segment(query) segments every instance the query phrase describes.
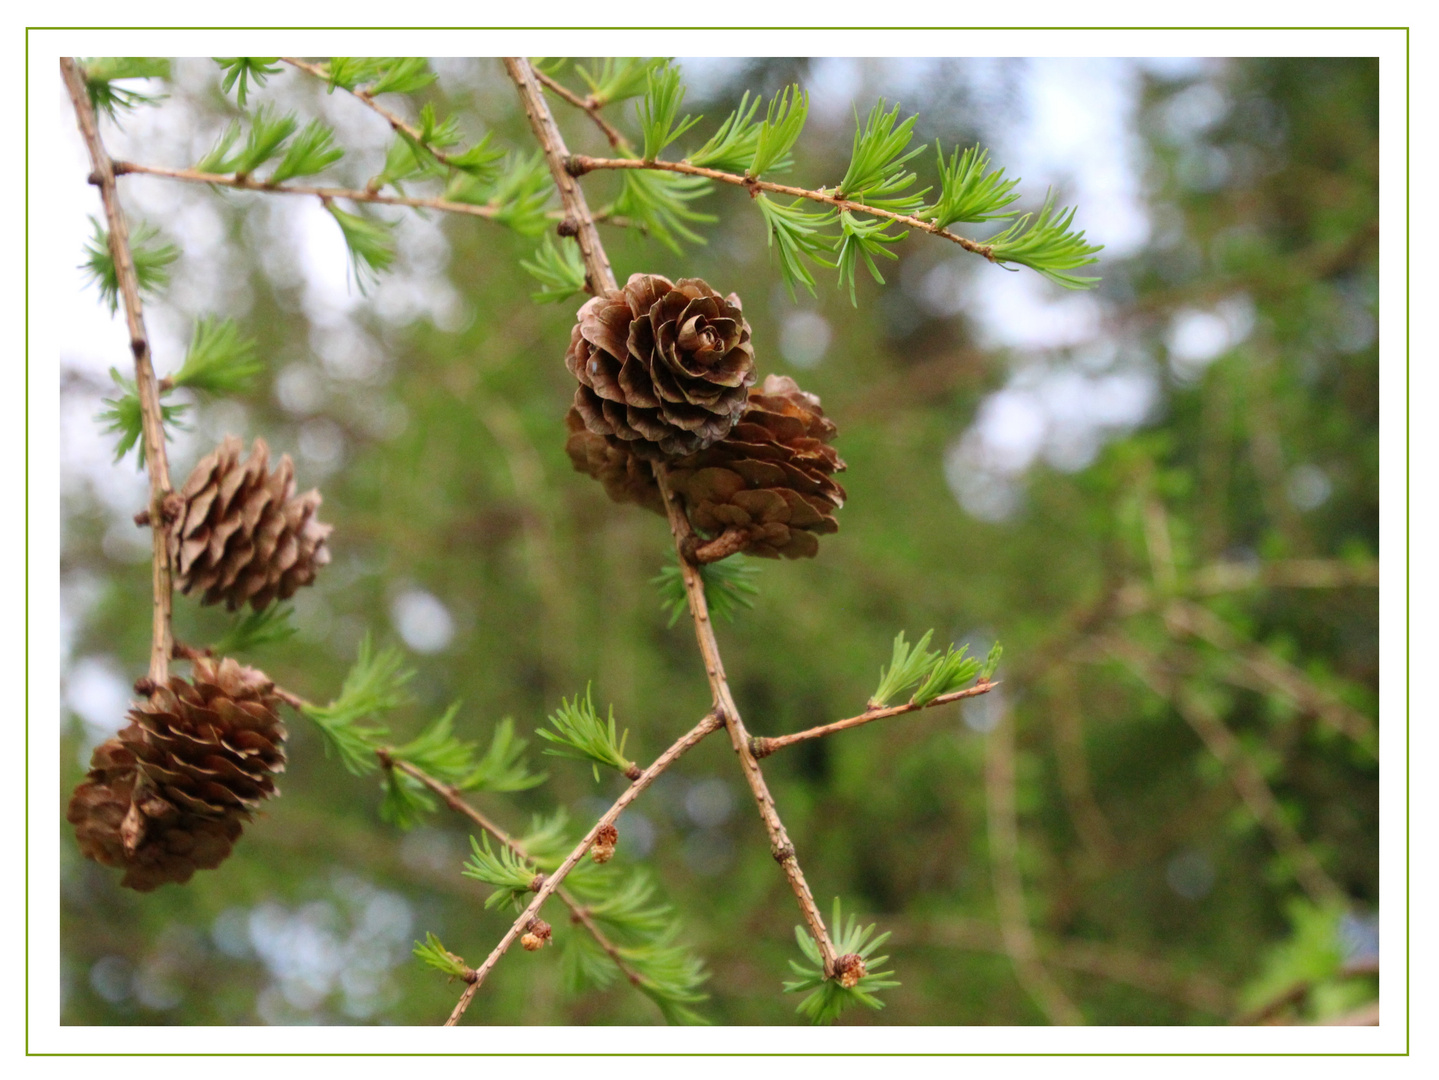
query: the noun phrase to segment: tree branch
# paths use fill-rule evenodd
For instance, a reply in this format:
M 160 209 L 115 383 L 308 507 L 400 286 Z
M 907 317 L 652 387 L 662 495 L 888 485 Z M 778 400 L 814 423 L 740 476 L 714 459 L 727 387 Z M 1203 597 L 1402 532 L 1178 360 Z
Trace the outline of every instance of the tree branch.
M 59 64 L 93 167 L 92 181 L 99 187 L 108 227 L 108 239 L 128 328 L 142 418 L 142 436 L 150 490 L 149 516 L 152 532 L 152 637 L 148 679 L 157 686 L 166 683 L 172 648 L 172 583 L 164 505 L 171 488 L 158 386 L 151 359 L 148 338 L 144 324 L 139 281 L 130 246 L 128 227 L 119 199 L 113 164 L 101 141 L 96 115 L 91 105 L 81 69 L 74 58 L 62 57 Z
M 573 223 L 575 239 L 579 245 L 586 270 L 586 285 L 589 292 L 597 296 L 616 291 L 618 286 L 599 237 L 595 222 L 576 178 L 569 172 L 566 164 L 570 156 L 545 100 L 533 68 L 525 57 L 506 57 L 504 61 L 507 72 L 515 83 L 532 129 L 546 157 L 566 212 L 566 224 Z
M 684 582 L 716 710 L 725 725 L 768 832 L 773 856 L 781 865 L 800 906 L 802 916 L 819 947 L 827 976 L 833 976 L 836 953 L 754 755 L 749 751 L 749 737 L 728 688 L 708 612 L 698 568 L 683 553 L 693 545 L 694 534 L 668 483 L 666 467 L 659 463 L 654 471 L 665 500 Z M 569 165 L 572 160 L 550 113 L 534 71 L 526 58 L 505 58 L 506 68 L 516 85 L 533 130 L 547 158 L 584 259 L 588 290 L 596 295 L 616 290 L 617 285 L 584 197 Z
M 985 785 L 992 880 L 1005 950 L 1011 958 L 1018 980 L 1052 1024 L 1083 1025 L 1084 1017 L 1041 962 L 1026 910 L 1022 876 L 1019 866 L 1019 839 L 1015 792 L 1014 739 L 1014 717 L 1007 709 L 986 741 Z
M 365 190 L 295 184 L 273 184 L 250 177 L 207 173 L 191 169 L 179 169 L 125 162 L 115 162 L 115 175 L 137 174 L 158 176 L 181 181 L 275 194 L 314 196 L 322 200 L 341 199 L 359 202 L 422 208 L 494 220 L 498 212 L 496 206 L 460 203 L 437 198 L 422 198 L 391 195 Z
M 1166 626 L 1207 642 L 1242 670 L 1242 674 L 1228 679 L 1262 693 L 1277 693 L 1290 699 L 1302 710 L 1318 717 L 1320 721 L 1347 737 L 1373 756 L 1377 751 L 1377 733 L 1373 719 L 1353 708 L 1336 695 L 1317 685 L 1300 671 L 1264 646 L 1245 640 L 1222 619 L 1203 605 L 1176 600 L 1164 612 Z
M 1073 938 L 1050 938 L 1034 935 L 1040 959 L 1047 965 L 1128 985 L 1218 1016 L 1228 1016 L 1233 1006 L 1233 993 L 1219 981 L 1203 974 L 1182 972 L 1163 960 L 1107 943 Z M 1001 926 L 994 923 L 966 917 L 953 917 L 941 919 L 915 920 L 895 926 L 889 945 L 914 948 L 952 947 L 960 950 L 1008 955 Z
M 572 105 L 584 111 L 599 128 L 614 149 L 621 152 L 632 152 L 632 146 L 622 134 L 602 116 L 600 111 L 604 103 L 597 101 L 592 95 L 582 98 L 550 76 L 537 69 L 533 69 L 536 78 L 548 89 Z
M 626 789 L 559 866 L 544 879 L 534 898 L 476 972 L 474 981 L 469 983 L 444 1026 L 454 1026 L 463 1015 L 485 978 L 512 944 L 522 933 L 543 904 L 590 848 L 601 829 L 614 823 L 620 813 L 662 773 L 691 748 L 720 726 L 723 722 L 713 711 L 666 750 Z
M 384 768 L 398 770 L 410 776 L 440 797 L 450 810 L 467 818 L 523 859 L 529 860 L 530 856 L 521 844 L 467 801 L 458 789 L 435 778 L 410 762 L 394 760 L 386 747 L 376 753 Z M 617 947 L 600 928 L 585 905 L 581 904 L 568 890 L 560 887 L 555 890 L 560 899 L 570 910 L 575 921 L 584 927 L 632 985 L 639 986 L 644 980 L 627 962 Z
M 968 251 L 995 262 L 992 246 L 965 238 L 914 216 L 874 207 L 838 196 L 825 189 L 809 189 L 760 180 L 743 175 L 679 162 L 651 160 L 600 158 L 572 154 L 568 159 L 568 167 L 572 175 L 578 176 L 590 171 L 610 169 L 641 169 L 665 171 L 702 177 L 744 188 L 753 196 L 761 191 L 797 197 L 833 206 L 840 210 L 891 220 L 951 241 Z
M 978 683 L 974 686 L 942 695 L 922 704 L 911 703 L 868 710 L 859 715 L 786 735 L 771 737 L 750 737 L 750 749 L 756 758 L 764 758 L 777 751 L 800 742 L 825 736 L 874 721 L 938 706 L 986 693 L 999 685 L 998 681 Z
M 1111 863 L 1118 853 L 1119 845 L 1094 795 L 1084 744 L 1083 717 L 1079 704 L 1079 692 L 1073 666 L 1055 667 L 1050 679 L 1050 702 L 1049 713 L 1055 746 L 1059 782 L 1070 818 L 1086 849 L 1101 863 Z
M 408 123 L 401 117 L 380 104 L 373 95 L 361 87 L 349 88 L 342 87 L 355 98 L 382 117 L 396 133 L 403 133 L 416 143 L 421 145 L 441 163 L 454 169 L 450 156 L 440 149 L 424 143 L 421 131 Z M 329 71 L 322 65 L 311 64 L 298 58 L 280 57 L 281 61 L 324 81 L 329 82 Z
M 683 580 L 716 710 L 723 719 L 769 835 L 772 855 L 781 866 L 797 899 L 802 916 L 819 948 L 827 977 L 834 977 L 837 955 L 768 788 L 755 755 L 750 748 L 751 741 L 730 692 L 707 607 L 703 583 L 698 568 L 684 553 L 692 544 L 694 533 L 675 493 L 669 483 L 667 467 L 663 463 L 655 465 L 654 472 L 664 500 Z
M 1169 701 L 1200 737 L 1209 751 L 1222 763 L 1238 795 L 1268 834 L 1276 849 L 1288 859 L 1296 880 L 1316 904 L 1348 904 L 1346 895 L 1325 871 L 1314 854 L 1289 822 L 1263 775 L 1234 735 L 1209 705 L 1186 688 L 1181 681 L 1164 670 L 1158 658 L 1136 643 L 1123 638 L 1108 638 L 1104 643 L 1106 649 L 1116 659 L 1124 663 L 1154 692 Z

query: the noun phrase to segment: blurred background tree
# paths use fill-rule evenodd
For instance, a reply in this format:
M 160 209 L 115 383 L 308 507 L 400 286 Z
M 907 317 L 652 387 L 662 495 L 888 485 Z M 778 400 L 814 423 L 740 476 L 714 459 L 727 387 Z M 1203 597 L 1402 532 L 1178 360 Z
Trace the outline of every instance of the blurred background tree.
M 796 79 L 814 96 L 794 175 L 834 183 L 848 160 L 854 119 L 882 95 L 919 114 L 915 142 L 989 146 L 1030 195 L 1051 183 L 1104 252 L 1098 291 L 1067 295 L 1031 272 L 1010 276 L 931 238 L 912 234 L 887 285 L 787 295 L 745 192 L 724 189 L 695 205 L 719 218 L 679 252 L 633 230 L 605 227 L 615 271 L 699 277 L 743 296 L 762 372 L 795 373 L 838 423 L 849 501 L 815 561 L 763 565 L 754 607 L 720 630 L 732 684 L 756 734 L 775 735 L 860 711 L 897 630 L 1006 649 L 995 694 L 797 746 L 767 759 L 766 772 L 822 909 L 832 895 L 886 931 L 897 978 L 885 1011 L 846 1014 L 856 1024 L 1363 1022 L 1377 1009 L 1378 644 L 1377 75 L 1375 60 L 1093 61 L 682 60 L 692 110 L 717 120 L 747 91 L 769 95 Z M 406 648 L 417 703 L 391 720 L 398 741 L 462 698 L 457 728 L 482 742 L 506 715 L 525 737 L 587 681 L 630 730 L 630 752 L 647 761 L 710 706 L 689 627 L 668 625 L 653 584 L 669 542 L 663 521 L 612 502 L 565 458 L 563 420 L 574 384 L 562 361 L 575 304 L 536 305 L 519 266 L 536 241 L 481 221 L 396 211 L 398 259 L 366 295 L 350 285 L 338 230 L 318 205 L 132 177 L 121 180 L 126 205 L 181 247 L 171 287 L 148 311 L 159 372 L 174 371 L 197 316 L 233 315 L 267 365 L 257 392 L 194 408 L 170 451 L 178 478 L 225 433 L 264 437 L 324 493 L 335 561 L 295 602 L 298 636 L 255 657 L 275 680 L 321 701 L 333 694 L 367 630 Z M 469 851 L 464 823 L 438 816 L 405 833 L 379 820 L 376 781 L 352 777 L 297 720 L 282 790 L 221 869 L 143 896 L 79 854 L 61 806 L 62 1022 L 84 1024 L 435 1023 L 452 1007 L 457 990 L 409 955 L 428 930 L 474 962 L 510 924 L 458 870 Z M 76 322 L 62 360 L 62 787 L 68 798 L 95 744 L 119 728 L 149 647 L 149 540 L 131 522 L 146 487 L 95 424 L 126 341 L 76 279 Z M 796 913 L 721 740 L 698 747 L 621 818 L 617 859 L 650 867 L 711 974 L 700 1013 L 722 1024 L 793 1023 L 794 998 L 782 997 Z M 130 112 L 104 132 L 115 157 L 186 167 L 203 156 L 234 111 L 211 60 L 174 61 L 163 107 Z M 654 1005 L 625 990 L 566 995 L 556 956 L 511 955 L 488 981 L 467 1022 L 521 1024 L 653 1023 Z M 355 187 L 377 172 L 392 138 L 382 120 L 290 70 L 250 93 L 334 125 Z M 524 117 L 497 61 L 442 60 L 423 101 L 482 120 L 510 145 L 529 145 Z M 559 803 L 592 821 L 623 785 L 529 747 L 551 774 L 543 788 L 481 801 L 513 829 Z M 73 170 L 77 254 L 95 204 L 78 138 Z M 607 144 L 583 115 L 554 104 L 572 150 L 602 153 Z M 180 638 L 213 641 L 224 618 L 177 602 Z M 592 206 L 619 193 L 614 174 L 584 179 Z

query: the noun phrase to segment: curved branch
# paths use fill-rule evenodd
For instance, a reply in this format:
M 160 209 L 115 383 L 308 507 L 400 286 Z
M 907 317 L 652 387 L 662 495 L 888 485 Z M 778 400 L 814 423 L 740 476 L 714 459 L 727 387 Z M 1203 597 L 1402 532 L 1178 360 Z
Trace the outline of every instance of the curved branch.
M 786 735 L 773 737 L 750 737 L 750 747 L 756 758 L 762 758 L 791 745 L 869 723 L 874 721 L 934 707 L 987 693 L 1000 683 L 997 681 L 979 683 L 974 686 L 939 696 L 930 701 L 920 704 L 911 703 L 868 710 L 859 715 Z
M 115 167 L 100 138 L 97 119 L 89 99 L 81 69 L 74 58 L 62 57 L 59 64 L 93 167 L 92 180 L 99 188 L 108 227 L 108 239 L 128 328 L 142 418 L 142 434 L 150 491 L 149 519 L 152 531 L 152 634 L 149 679 L 155 686 L 166 683 L 172 648 L 172 581 L 164 503 L 171 489 L 159 393 L 144 322 L 139 280 L 130 247 L 128 227 L 118 196 Z
M 494 219 L 498 213 L 496 206 L 460 203 L 437 198 L 423 198 L 388 195 L 366 190 L 295 184 L 273 184 L 250 177 L 207 173 L 192 169 L 179 169 L 124 162 L 115 162 L 115 175 L 152 175 L 182 181 L 264 193 L 311 196 L 324 200 L 333 199 L 421 208 L 489 219 Z
M 440 149 L 423 142 L 421 131 L 408 123 L 401 117 L 380 104 L 372 94 L 360 87 L 353 88 L 343 87 L 351 95 L 382 117 L 396 133 L 402 133 L 415 142 L 421 145 L 442 164 L 455 168 L 450 156 Z M 281 61 L 324 81 L 329 82 L 329 72 L 324 66 L 309 63 L 298 58 L 280 57 Z
M 518 841 L 465 800 L 460 790 L 435 778 L 409 762 L 394 760 L 386 750 L 379 750 L 376 754 L 385 768 L 398 770 L 410 776 L 440 797 L 449 809 L 469 819 L 521 858 L 527 860 L 531 857 Z M 642 978 L 627 962 L 618 948 L 600 928 L 587 907 L 579 902 L 568 890 L 561 887 L 555 890 L 560 899 L 571 911 L 573 920 L 583 926 L 631 984 L 641 986 Z
M 554 872 L 546 876 L 535 896 L 476 972 L 474 980 L 469 983 L 444 1026 L 454 1026 L 463 1015 L 485 978 L 538 912 L 540 908 L 589 849 L 601 829 L 614 823 L 623 809 L 681 756 L 722 724 L 721 720 L 713 711 L 673 744 L 640 774 L 596 823 Z
M 539 69 L 534 69 L 535 76 L 545 87 L 570 104 L 584 111 L 600 129 L 615 151 L 632 152 L 631 145 L 624 135 L 601 115 L 602 102 L 597 101 L 592 95 L 582 98 L 559 82 Z
M 568 168 L 572 174 L 578 176 L 590 171 L 612 169 L 639 169 L 664 171 L 696 176 L 745 188 L 753 197 L 761 191 L 792 196 L 833 206 L 840 210 L 891 220 L 951 241 L 968 251 L 995 262 L 993 247 L 961 236 L 917 217 L 871 206 L 839 196 L 825 189 L 809 189 L 760 180 L 744 175 L 678 162 L 630 159 L 599 158 L 572 154 L 568 159 Z

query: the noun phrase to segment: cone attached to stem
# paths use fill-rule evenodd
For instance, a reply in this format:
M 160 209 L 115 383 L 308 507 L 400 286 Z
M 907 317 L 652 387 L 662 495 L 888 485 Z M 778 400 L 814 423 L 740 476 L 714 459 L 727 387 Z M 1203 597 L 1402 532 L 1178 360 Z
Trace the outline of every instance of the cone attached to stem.
M 123 886 L 146 892 L 166 882 L 185 883 L 197 869 L 215 868 L 228 857 L 246 822 L 264 799 L 277 794 L 274 777 L 283 770 L 285 729 L 278 716 L 279 699 L 264 674 L 228 659 L 196 658 L 191 681 L 175 675 L 129 712 L 130 725 L 95 748 L 89 773 L 73 794 L 67 812 L 84 855 L 105 865 L 124 868 Z
M 746 389 L 756 381 L 749 327 L 734 293 L 724 298 L 699 278 L 672 281 L 659 275 L 634 274 L 619 293 L 591 298 L 579 309 L 565 363 L 579 382 L 573 406 L 589 432 L 618 440 L 634 455 L 649 460 L 668 460 L 703 449 L 726 437 L 747 407 Z
M 169 544 L 176 585 L 184 593 L 200 592 L 203 605 L 224 602 L 231 612 L 247 603 L 258 612 L 276 599 L 288 599 L 299 587 L 313 583 L 317 570 L 331 559 L 326 543 L 332 528 L 314 516 L 322 498 L 315 489 L 296 497 L 293 465 L 288 455 L 283 455 L 273 474 L 268 469 L 269 452 L 264 440 L 256 439 L 250 456 L 242 462 L 243 442 L 229 435 L 215 451 L 201 459 L 178 493 L 179 507 L 170 525 Z

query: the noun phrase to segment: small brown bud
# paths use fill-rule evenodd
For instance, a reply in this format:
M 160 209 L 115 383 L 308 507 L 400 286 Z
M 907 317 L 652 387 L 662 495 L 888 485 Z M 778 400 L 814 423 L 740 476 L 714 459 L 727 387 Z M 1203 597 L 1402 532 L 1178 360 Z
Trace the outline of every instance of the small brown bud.
M 521 938 L 521 944 L 524 949 L 531 952 L 539 950 L 552 939 L 552 928 L 546 921 L 533 917 L 527 925 L 526 931 Z
M 601 864 L 606 863 L 613 857 L 618 840 L 618 830 L 613 824 L 608 824 L 599 829 L 591 849 L 591 854 L 594 862 Z
M 557 234 L 561 237 L 574 237 L 578 235 L 579 231 L 579 224 L 572 218 L 567 217 L 560 221 L 556 228 Z
M 858 954 L 850 953 L 837 958 L 835 965 L 835 976 L 843 988 L 850 989 L 854 988 L 867 973 L 863 959 Z
M 156 684 L 147 676 L 141 676 L 134 681 L 133 688 L 134 692 L 137 696 L 148 697 L 153 694 L 156 688 Z

